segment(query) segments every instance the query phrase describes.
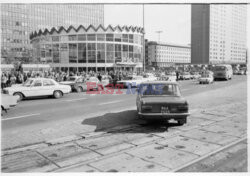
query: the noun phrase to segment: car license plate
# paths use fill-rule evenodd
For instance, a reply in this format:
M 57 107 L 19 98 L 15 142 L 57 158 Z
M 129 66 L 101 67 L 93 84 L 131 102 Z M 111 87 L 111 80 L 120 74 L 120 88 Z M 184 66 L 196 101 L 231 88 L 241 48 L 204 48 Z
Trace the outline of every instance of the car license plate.
M 161 109 L 161 113 L 169 113 L 169 108 L 164 106 L 162 106 Z

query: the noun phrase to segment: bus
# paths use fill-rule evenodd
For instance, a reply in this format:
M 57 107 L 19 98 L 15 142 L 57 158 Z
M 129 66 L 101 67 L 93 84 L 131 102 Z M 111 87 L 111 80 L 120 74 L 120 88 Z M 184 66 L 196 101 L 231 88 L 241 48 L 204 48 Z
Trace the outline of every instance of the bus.
M 214 74 L 214 80 L 221 79 L 225 79 L 227 80 L 232 79 L 233 71 L 232 66 L 228 64 L 225 64 L 221 65 L 216 65 L 213 70 Z

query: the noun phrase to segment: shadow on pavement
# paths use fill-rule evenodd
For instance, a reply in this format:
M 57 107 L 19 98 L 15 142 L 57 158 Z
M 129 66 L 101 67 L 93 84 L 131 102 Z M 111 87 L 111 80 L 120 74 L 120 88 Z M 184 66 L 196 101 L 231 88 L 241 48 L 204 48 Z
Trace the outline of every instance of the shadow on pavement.
M 96 126 L 95 132 L 100 132 L 100 131 L 104 132 L 115 133 L 121 133 L 124 131 L 122 130 L 112 130 L 112 128 L 120 126 L 131 125 L 139 125 L 139 128 L 138 128 L 131 130 L 126 130 L 126 133 L 133 133 L 144 132 L 148 133 L 153 132 L 163 132 L 168 130 L 168 128 L 174 127 L 179 125 L 177 123 L 173 122 L 166 123 L 166 121 L 159 120 L 151 121 L 140 119 L 138 118 L 137 111 L 135 110 L 127 110 L 122 112 L 114 113 L 106 113 L 105 115 L 94 117 L 87 119 L 85 119 L 82 123 L 82 125 L 87 125 Z

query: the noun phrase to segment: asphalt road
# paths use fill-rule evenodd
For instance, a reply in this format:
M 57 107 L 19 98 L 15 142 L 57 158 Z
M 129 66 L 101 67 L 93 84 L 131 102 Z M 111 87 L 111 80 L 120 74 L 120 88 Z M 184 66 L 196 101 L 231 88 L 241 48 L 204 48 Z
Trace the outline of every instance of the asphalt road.
M 65 95 L 62 99 L 44 98 L 40 98 L 25 100 L 21 102 L 15 107 L 9 110 L 7 114 L 4 113 L 2 117 L 2 131 L 7 130 L 18 128 L 24 128 L 30 126 L 35 126 L 40 124 L 47 123 L 56 122 L 64 120 L 65 121 L 69 120 L 70 121 L 81 116 L 82 117 L 85 115 L 92 113 L 96 113 L 106 111 L 110 112 L 117 109 L 122 108 L 130 107 L 135 105 L 136 94 L 126 94 L 129 90 L 123 89 L 121 94 L 114 94 L 119 90 L 115 90 L 115 93 L 111 95 L 89 95 L 85 93 L 72 93 Z M 232 80 L 228 81 L 217 81 L 212 84 L 207 85 L 201 85 L 194 80 L 179 81 L 183 97 L 188 96 L 202 92 L 218 89 L 239 83 L 246 82 L 247 76 L 234 76 Z

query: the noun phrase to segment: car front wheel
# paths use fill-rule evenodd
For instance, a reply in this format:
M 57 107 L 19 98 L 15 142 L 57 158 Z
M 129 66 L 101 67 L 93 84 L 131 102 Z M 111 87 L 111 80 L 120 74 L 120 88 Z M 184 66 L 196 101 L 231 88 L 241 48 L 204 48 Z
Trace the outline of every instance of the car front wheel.
M 18 102 L 23 100 L 23 94 L 19 92 L 13 94 L 14 96 L 18 96 L 17 102 L 18 100 Z
M 54 97 L 54 98 L 58 99 L 62 97 L 62 92 L 60 91 L 54 91 L 53 95 Z

